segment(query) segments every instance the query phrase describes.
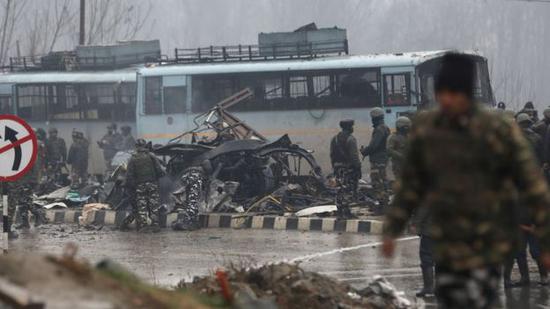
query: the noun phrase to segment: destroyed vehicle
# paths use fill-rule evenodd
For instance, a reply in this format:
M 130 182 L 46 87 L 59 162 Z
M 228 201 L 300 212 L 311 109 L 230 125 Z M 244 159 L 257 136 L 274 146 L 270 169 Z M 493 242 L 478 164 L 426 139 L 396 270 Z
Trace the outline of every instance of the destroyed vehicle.
M 157 156 L 168 157 L 167 172 L 173 180 L 179 180 L 187 168 L 194 166 L 204 166 L 205 162 L 211 167 L 209 174 L 210 180 L 218 180 L 222 182 L 235 182 L 239 184 L 233 198 L 233 202 L 240 202 L 263 197 L 272 193 L 282 187 L 291 184 L 299 185 L 306 194 L 315 195 L 325 190 L 324 178 L 321 169 L 310 152 L 292 143 L 289 136 L 285 135 L 274 142 L 267 142 L 260 140 L 248 139 L 228 141 L 217 147 L 195 144 L 171 144 L 155 149 L 154 152 Z

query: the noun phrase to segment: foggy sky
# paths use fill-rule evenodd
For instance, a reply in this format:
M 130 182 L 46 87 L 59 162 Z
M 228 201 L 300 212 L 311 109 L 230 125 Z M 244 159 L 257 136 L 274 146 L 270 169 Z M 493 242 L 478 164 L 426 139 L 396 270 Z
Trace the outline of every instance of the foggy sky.
M 164 54 L 173 55 L 173 48 L 243 43 L 256 43 L 258 32 L 267 32 L 292 30 L 306 23 L 313 22 L 322 27 L 337 26 L 347 28 L 352 54 L 430 50 L 449 48 L 477 50 L 489 58 L 493 85 L 498 100 L 503 100 L 510 105 L 518 106 L 531 99 L 540 108 L 550 105 L 550 88 L 547 84 L 550 80 L 550 3 L 541 3 L 501 0 L 132 0 L 137 5 L 152 7 L 147 25 L 138 37 L 144 39 L 157 38 L 161 40 Z M 44 0 L 30 0 L 36 3 Z M 67 48 L 58 45 L 57 49 Z

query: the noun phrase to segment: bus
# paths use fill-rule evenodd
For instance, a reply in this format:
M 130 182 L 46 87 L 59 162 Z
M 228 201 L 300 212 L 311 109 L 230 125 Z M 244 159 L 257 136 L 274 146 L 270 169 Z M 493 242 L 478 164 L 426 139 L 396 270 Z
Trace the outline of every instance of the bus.
M 138 69 L 137 74 L 136 128 L 138 136 L 157 144 L 163 144 L 195 127 L 194 119 L 224 99 L 246 88 L 254 92 L 253 98 L 232 107 L 230 111 L 247 124 L 269 138 L 276 138 L 287 133 L 295 143 L 313 151 L 316 158 L 324 169 L 330 168 L 329 149 L 331 137 L 339 131 L 339 121 L 343 119 L 355 119 L 355 134 L 360 145 L 368 144 L 371 135 L 370 108 L 381 107 L 386 113 L 386 123 L 393 129 L 397 117 L 434 106 L 434 75 L 440 60 L 449 50 L 366 55 L 345 55 L 303 59 L 285 59 L 227 61 L 207 63 L 157 65 Z M 478 101 L 489 106 L 494 106 L 494 101 L 486 58 L 475 52 L 462 52 L 476 61 L 476 75 L 475 96 Z
M 136 103 L 136 77 L 137 67 L 115 70 L 93 71 L 34 71 L 12 72 L 0 74 L 0 114 L 16 114 L 26 120 L 35 128 L 44 128 L 47 132 L 50 127 L 57 128 L 61 137 L 65 139 L 68 147 L 71 143 L 71 133 L 74 128 L 83 132 L 90 141 L 90 156 L 89 171 L 94 174 L 101 174 L 105 166 L 101 149 L 95 144 L 106 132 L 106 127 L 111 123 L 116 123 L 120 126 L 127 125 L 135 129 Z

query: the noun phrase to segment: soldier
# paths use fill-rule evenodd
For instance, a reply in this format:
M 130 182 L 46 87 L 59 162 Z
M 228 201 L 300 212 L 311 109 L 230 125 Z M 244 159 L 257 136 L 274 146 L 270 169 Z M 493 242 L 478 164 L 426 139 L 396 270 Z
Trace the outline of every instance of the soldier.
M 129 126 L 124 126 L 120 128 L 122 133 L 121 137 L 122 137 L 120 145 L 118 148 L 119 151 L 130 151 L 134 150 L 135 146 L 135 140 L 131 133 L 131 127 Z
M 73 138 L 73 142 L 69 150 L 68 158 L 67 159 L 67 163 L 71 165 L 71 176 L 72 186 L 76 187 L 80 187 L 87 181 L 88 177 L 89 141 L 84 137 L 83 132 L 73 131 L 72 138 Z
M 539 164 L 542 164 L 543 156 L 543 150 L 542 139 L 540 135 L 535 132 L 532 128 L 533 122 L 530 116 L 524 113 L 521 113 L 516 117 L 516 121 L 521 129 L 525 138 L 528 140 L 537 159 Z
M 408 135 L 412 124 L 409 118 L 402 116 L 397 119 L 396 124 L 396 133 L 392 133 L 388 139 L 387 146 L 388 154 L 391 159 L 392 163 L 392 167 L 393 173 L 396 178 L 401 174 L 401 167 L 404 156 Z
M 370 177 L 378 199 L 381 204 L 385 203 L 387 199 L 385 189 L 386 191 L 386 168 L 388 160 L 388 155 L 386 147 L 387 145 L 387 140 L 390 134 L 390 129 L 384 124 L 384 113 L 383 109 L 377 107 L 372 109 L 370 113 L 371 119 L 372 119 L 373 131 L 370 143 L 367 147 L 362 147 L 361 150 L 363 157 L 369 157 L 370 165 Z
M 172 229 L 179 231 L 192 231 L 200 228 L 199 215 L 200 202 L 204 201 L 205 196 L 204 191 L 208 187 L 207 180 L 211 169 L 209 161 L 205 161 L 199 166 L 194 166 L 187 169 L 182 177 L 182 188 L 174 193 L 176 200 L 176 206 L 175 210 L 178 214 L 178 218 L 172 225 Z
M 136 226 L 138 231 L 153 232 L 158 232 L 160 227 L 159 222 L 160 195 L 159 194 L 159 179 L 164 176 L 164 172 L 158 160 L 154 155 L 150 153 L 146 140 L 141 139 L 136 140 L 136 151 L 132 156 L 128 163 L 127 169 L 126 184 L 129 190 L 135 192 L 134 205 L 134 213 L 136 221 Z M 148 226 L 148 220 L 152 222 Z
M 65 164 L 67 157 L 67 150 L 65 140 L 59 137 L 58 136 L 58 130 L 53 127 L 49 129 L 49 138 L 45 141 L 46 153 L 46 165 L 48 172 L 48 178 L 53 180 L 57 182 L 61 181 L 60 177 L 62 168 Z
M 33 197 L 34 191 L 38 189 L 39 184 L 43 175 L 44 167 L 44 155 L 45 149 L 44 147 L 45 131 L 39 128 L 36 132 L 38 143 L 38 152 L 36 160 L 30 171 L 21 178 L 15 182 L 10 184 L 9 205 L 19 206 L 19 211 L 21 223 L 15 227 L 18 229 L 30 229 L 29 218 L 29 211 L 34 216 L 35 222 L 35 228 L 46 222 L 45 211 L 41 208 L 33 203 Z M 14 212 L 10 212 L 11 218 L 12 221 Z
M 351 218 L 352 216 L 348 203 L 344 200 L 350 195 L 355 199 L 357 192 L 358 182 L 361 177 L 361 162 L 358 153 L 357 141 L 353 135 L 354 120 L 341 120 L 340 125 L 342 131 L 332 138 L 330 149 L 330 154 L 333 170 L 339 186 L 337 197 L 337 210 L 339 218 Z
M 419 115 L 411 134 L 401 177 L 396 187 L 396 195 L 386 217 L 382 250 L 385 256 L 392 257 L 395 247 L 395 239 L 404 229 L 411 214 L 422 205 L 427 207 L 432 217 L 430 233 L 434 241 L 434 255 L 436 267 L 436 295 L 442 308 L 492 308 L 498 298 L 497 288 L 500 280 L 500 266 L 514 250 L 518 234 L 516 217 L 513 212 L 516 203 L 516 191 L 524 200 L 523 207 L 530 209 L 536 228 L 536 234 L 541 240 L 541 260 L 546 266 L 550 265 L 550 214 L 548 206 L 550 202 L 548 189 L 527 142 L 518 127 L 501 115 L 481 108 L 476 105 L 473 93 L 475 63 L 465 55 L 450 53 L 444 57 L 435 82 L 436 98 L 439 104 L 439 109 Z
M 103 150 L 103 153 L 107 171 L 111 171 L 111 162 L 122 142 L 122 137 L 117 131 L 117 126 L 113 123 L 107 127 L 107 134 L 103 136 L 101 140 L 97 142 L 98 146 Z

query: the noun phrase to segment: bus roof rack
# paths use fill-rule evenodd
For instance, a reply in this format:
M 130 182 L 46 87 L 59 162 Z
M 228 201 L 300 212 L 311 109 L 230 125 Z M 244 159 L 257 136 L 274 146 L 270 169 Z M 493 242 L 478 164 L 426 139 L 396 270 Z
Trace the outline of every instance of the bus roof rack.
M 213 46 L 191 49 L 175 48 L 175 58 L 166 61 L 162 61 L 161 64 L 194 64 L 205 63 L 228 62 L 243 62 L 296 59 L 311 59 L 325 56 L 349 54 L 349 48 L 347 38 L 346 40 L 316 42 L 298 43 L 294 44 L 288 43 L 253 45 Z

